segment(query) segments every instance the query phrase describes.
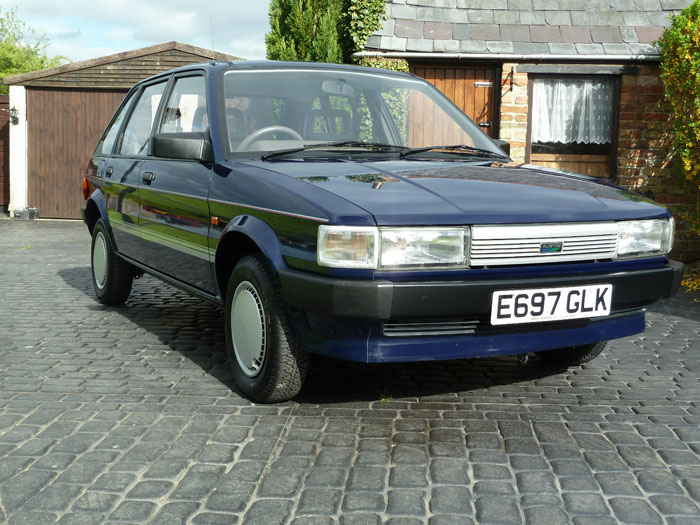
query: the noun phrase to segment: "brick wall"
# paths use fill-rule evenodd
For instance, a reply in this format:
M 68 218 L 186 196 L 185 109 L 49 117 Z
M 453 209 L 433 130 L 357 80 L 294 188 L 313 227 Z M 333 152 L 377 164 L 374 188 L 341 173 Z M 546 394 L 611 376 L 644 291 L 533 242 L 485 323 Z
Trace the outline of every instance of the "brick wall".
M 0 211 L 6 211 L 9 203 L 9 124 L 9 96 L 5 95 L 0 95 Z
M 498 137 L 511 143 L 511 158 L 518 163 L 524 163 L 527 132 L 528 104 L 528 73 L 518 73 L 516 64 L 507 64 L 503 65 L 501 81 L 500 133 Z
M 684 184 L 676 174 L 671 149 L 673 142 L 673 125 L 670 109 L 664 97 L 664 88 L 659 75 L 659 67 L 655 65 L 639 67 L 637 75 L 623 75 L 621 84 L 619 133 L 617 157 L 618 182 L 621 186 L 640 191 L 652 191 L 656 201 L 669 207 L 677 220 L 677 232 L 673 256 L 686 261 L 700 258 L 700 237 L 689 232 L 682 217 L 683 211 L 689 207 L 697 209 L 699 202 L 699 189 L 690 183 Z

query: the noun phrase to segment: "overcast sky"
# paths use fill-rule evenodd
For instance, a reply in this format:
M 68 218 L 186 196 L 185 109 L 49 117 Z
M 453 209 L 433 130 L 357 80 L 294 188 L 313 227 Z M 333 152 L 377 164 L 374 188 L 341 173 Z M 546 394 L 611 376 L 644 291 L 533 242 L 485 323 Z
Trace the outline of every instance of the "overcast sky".
M 2 2 L 2 11 L 17 6 L 17 16 L 36 30 L 50 39 L 51 44 L 47 51 L 49 55 L 64 55 L 73 62 L 148 46 L 173 40 L 249 59 L 265 58 L 264 36 L 269 30 L 268 8 L 269 0 L 42 0 L 15 0 L 16 4 Z

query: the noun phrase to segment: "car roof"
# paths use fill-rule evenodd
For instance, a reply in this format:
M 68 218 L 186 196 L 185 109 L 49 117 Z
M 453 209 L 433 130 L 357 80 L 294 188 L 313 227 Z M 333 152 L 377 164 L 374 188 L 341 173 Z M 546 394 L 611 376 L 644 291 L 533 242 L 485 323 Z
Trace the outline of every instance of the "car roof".
M 172 74 L 196 70 L 203 70 L 213 72 L 223 69 L 258 70 L 289 70 L 300 69 L 335 70 L 352 71 L 386 75 L 416 77 L 412 74 L 356 65 L 330 63 L 308 62 L 300 62 L 265 60 L 248 60 L 226 61 L 217 60 L 213 61 L 191 64 L 166 71 L 140 81 L 137 85 L 148 82 L 152 80 Z

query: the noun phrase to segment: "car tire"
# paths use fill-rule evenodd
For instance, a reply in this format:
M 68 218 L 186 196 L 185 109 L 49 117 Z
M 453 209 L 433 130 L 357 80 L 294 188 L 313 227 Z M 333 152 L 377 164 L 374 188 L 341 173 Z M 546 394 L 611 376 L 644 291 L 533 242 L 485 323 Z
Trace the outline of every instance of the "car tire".
M 226 341 L 230 364 L 236 381 L 245 396 L 256 402 L 267 403 L 286 401 L 298 394 L 305 378 L 308 365 L 308 353 L 297 344 L 287 308 L 281 296 L 279 284 L 272 269 L 261 255 L 246 255 L 238 262 L 230 277 L 226 291 L 225 314 Z
M 106 305 L 116 305 L 123 304 L 130 295 L 134 274 L 133 267 L 115 253 L 108 231 L 103 221 L 99 219 L 93 227 L 92 237 L 91 258 L 92 280 L 95 293 L 99 302 Z
M 547 351 L 536 352 L 536 355 L 546 363 L 553 365 L 569 367 L 574 366 L 579 366 L 589 362 L 599 355 L 606 347 L 607 342 L 602 342 Z

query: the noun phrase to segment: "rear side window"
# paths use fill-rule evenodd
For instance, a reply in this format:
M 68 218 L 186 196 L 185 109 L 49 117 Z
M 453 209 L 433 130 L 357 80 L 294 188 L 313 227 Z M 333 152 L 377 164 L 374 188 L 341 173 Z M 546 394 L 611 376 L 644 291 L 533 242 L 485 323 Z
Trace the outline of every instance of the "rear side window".
M 163 118 L 158 131 L 162 133 L 195 132 L 204 132 L 209 128 L 206 102 L 204 77 L 200 76 L 178 78 L 164 110 Z
M 107 155 L 111 154 L 115 142 L 123 120 L 128 113 L 131 106 L 135 98 L 134 94 L 132 93 L 128 100 L 120 109 L 117 115 L 112 122 L 100 144 L 98 146 L 96 153 Z
M 163 94 L 166 82 L 161 83 L 148 86 L 143 91 L 125 127 L 119 150 L 120 155 L 143 156 L 147 155 L 151 132 L 161 98 Z

